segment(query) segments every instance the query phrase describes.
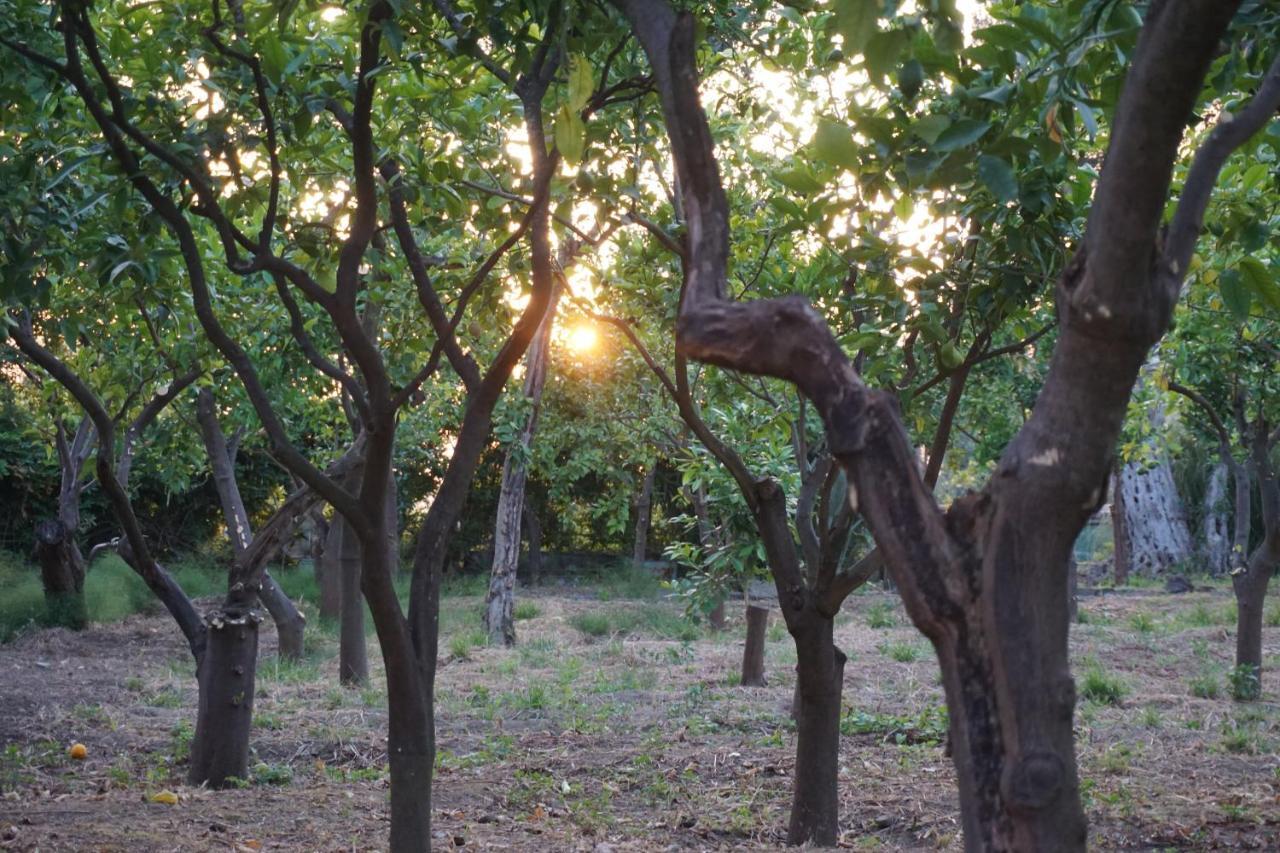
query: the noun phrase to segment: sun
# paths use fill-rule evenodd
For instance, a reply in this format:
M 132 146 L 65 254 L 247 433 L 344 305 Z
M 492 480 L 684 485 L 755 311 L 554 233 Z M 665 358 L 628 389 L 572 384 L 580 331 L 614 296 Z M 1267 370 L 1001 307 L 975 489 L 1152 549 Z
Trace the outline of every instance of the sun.
M 567 344 L 572 351 L 582 354 L 593 351 L 597 346 L 599 341 L 597 332 L 591 325 L 576 325 L 568 331 Z

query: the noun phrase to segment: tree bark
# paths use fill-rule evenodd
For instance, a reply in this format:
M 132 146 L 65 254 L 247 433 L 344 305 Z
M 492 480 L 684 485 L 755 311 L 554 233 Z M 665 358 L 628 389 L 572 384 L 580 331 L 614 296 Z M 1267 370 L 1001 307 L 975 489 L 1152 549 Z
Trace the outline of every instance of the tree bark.
M 1111 493 L 1112 497 L 1110 508 L 1113 527 L 1113 562 L 1114 582 L 1115 586 L 1125 586 L 1129 577 L 1131 556 L 1129 546 L 1130 540 L 1125 524 L 1128 514 L 1123 504 L 1124 494 L 1121 488 L 1120 467 L 1118 464 L 1111 478 Z
M 652 497 L 656 472 L 656 465 L 651 464 L 645 474 L 635 506 L 636 514 L 634 529 L 632 562 L 635 567 L 641 566 L 647 558 L 647 551 L 648 535 L 651 523 Z
M 213 394 L 208 388 L 200 388 L 197 397 L 197 418 L 233 551 L 237 558 L 242 558 L 252 542 L 253 534 L 235 471 L 236 449 L 228 444 L 218 419 Z M 257 596 L 266 608 L 276 626 L 278 641 L 278 654 L 285 660 L 299 660 L 302 656 L 306 620 L 294 604 L 265 570 Z M 264 564 L 272 556 L 264 554 L 261 558 Z
M 726 612 L 725 601 L 722 597 L 710 611 L 708 615 L 709 624 L 713 631 L 720 632 L 725 630 L 727 626 L 727 619 Z M 763 661 L 760 666 L 763 667 Z
M 1271 578 L 1280 562 L 1280 482 L 1270 461 L 1272 446 L 1265 421 L 1259 418 L 1253 426 L 1253 438 L 1247 440 L 1249 457 L 1245 464 L 1234 466 L 1237 479 L 1243 481 L 1243 486 L 1237 484 L 1237 504 L 1235 540 L 1233 555 L 1242 555 L 1249 539 L 1250 514 L 1249 495 L 1251 481 L 1257 482 L 1263 526 L 1263 539 L 1246 561 L 1241 561 L 1231 573 L 1237 606 L 1236 666 L 1233 683 L 1235 699 L 1255 700 L 1261 697 L 1262 658 L 1262 629 L 1266 592 Z
M 514 611 L 515 587 L 517 573 L 530 453 L 537 426 L 543 390 L 550 363 L 550 341 L 560 289 L 558 283 L 553 289 L 550 303 L 526 354 L 523 393 L 530 406 L 528 415 L 515 444 L 506 454 L 495 523 L 494 550 L 490 582 L 486 598 L 484 621 L 490 645 L 514 646 L 516 642 Z
M 208 636 L 205 657 L 198 670 L 199 702 L 195 733 L 192 743 L 188 780 L 190 784 L 222 788 L 248 779 L 249 742 L 252 726 L 258 640 L 259 615 L 249 606 L 225 606 L 209 614 L 206 621 Z
M 1189 560 L 1193 553 L 1192 543 L 1181 500 L 1177 493 L 1172 474 L 1172 467 L 1167 458 L 1161 458 L 1157 465 L 1145 469 L 1137 463 L 1124 464 L 1117 479 L 1117 504 L 1123 513 L 1123 526 L 1117 529 L 1117 554 L 1124 550 L 1128 572 L 1147 577 L 1154 577 L 1174 565 Z
M 1202 537 L 1202 556 L 1204 567 L 1208 574 L 1215 576 L 1228 572 L 1231 546 L 1229 531 L 1227 490 L 1228 466 L 1221 461 L 1213 466 L 1207 483 L 1203 506 Z
M 796 712 L 797 732 L 796 761 L 792 806 L 788 831 L 788 844 L 812 843 L 817 846 L 835 846 L 838 834 L 838 782 L 839 728 L 845 656 L 833 643 L 833 620 L 818 617 L 809 620 L 799 633 L 794 633 L 798 653 L 797 684 L 798 707 L 792 710 Z
M 526 498 L 522 521 L 527 542 L 527 555 L 530 586 L 536 586 L 540 583 L 542 566 L 542 529 L 539 517 L 529 499 L 529 495 L 526 490 Z
M 765 686 L 764 657 L 769 610 L 749 602 L 746 607 L 746 632 L 741 671 L 741 686 Z
M 1175 160 L 1210 64 L 1238 4 L 1196 0 L 1152 5 L 1130 62 L 1082 244 L 1063 271 L 1056 290 L 1060 331 L 1047 377 L 1030 416 L 1006 449 L 984 491 L 955 500 L 945 513 L 920 475 L 918 460 L 891 395 L 868 388 L 819 312 L 800 296 L 739 302 L 728 298 L 731 218 L 708 121 L 699 101 L 695 20 L 661 0 L 616 0 L 650 60 L 683 193 L 688 230 L 683 252 L 686 274 L 677 327 L 677 353 L 706 363 L 792 382 L 814 405 L 823 421 L 829 448 L 848 474 L 850 503 L 857 503 L 898 586 L 912 621 L 934 643 L 948 701 L 967 850 L 1082 850 L 1087 836 L 1073 748 L 1074 685 L 1069 670 L 1066 572 L 1074 539 L 1101 501 L 1115 446 L 1138 373 L 1151 348 L 1168 329 L 1214 182 L 1228 155 L 1269 122 L 1280 103 L 1280 62 L 1241 111 L 1223 117 L 1194 159 L 1166 237 L 1161 232 Z M 797 646 L 813 643 L 813 659 L 835 655 L 829 642 L 816 641 L 815 605 L 798 571 L 769 554 L 782 609 Z M 735 476 L 746 490 L 749 476 L 737 469 Z
M 74 541 L 73 533 L 58 519 L 47 519 L 37 524 L 35 534 L 35 556 L 40 566 L 46 609 L 46 623 L 81 631 L 89 624 L 83 590 L 85 575 L 84 561 Z
M 368 679 L 368 661 L 364 619 L 365 615 L 365 604 L 361 589 L 362 575 L 362 546 L 359 538 L 344 519 L 340 517 L 335 519 L 332 527 L 338 529 L 338 548 L 337 573 L 340 580 L 339 680 L 342 685 L 357 686 L 365 684 Z
M 340 514 L 335 513 L 327 525 L 326 534 L 316 564 L 319 584 L 319 611 L 321 618 L 335 621 L 340 618 L 342 593 L 341 576 L 341 547 L 343 528 Z
M 69 442 L 65 425 L 60 419 L 55 425 L 55 444 L 60 472 L 57 516 L 41 522 L 36 526 L 34 555 L 40 567 L 46 605 L 46 619 L 50 623 L 79 631 L 88 625 L 88 618 L 83 589 L 87 567 L 76 541 L 80 520 L 80 502 L 84 485 L 83 468 L 93 451 L 95 431 L 88 415 L 82 417 L 74 434 Z

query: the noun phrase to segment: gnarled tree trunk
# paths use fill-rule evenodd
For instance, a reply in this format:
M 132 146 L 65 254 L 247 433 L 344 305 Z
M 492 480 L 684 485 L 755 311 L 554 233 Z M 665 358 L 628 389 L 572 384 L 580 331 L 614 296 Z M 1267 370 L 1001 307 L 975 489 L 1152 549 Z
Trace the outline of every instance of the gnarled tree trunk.
M 1194 552 L 1184 510 L 1172 476 L 1172 467 L 1167 459 L 1162 459 L 1153 467 L 1148 468 L 1136 463 L 1125 464 L 1118 475 L 1113 506 L 1123 513 L 1122 524 L 1115 529 L 1115 545 L 1118 565 L 1122 555 L 1127 572 L 1150 578 L 1160 574 L 1171 566 L 1188 560 Z
M 1220 461 L 1212 467 L 1206 486 L 1203 507 L 1201 555 L 1204 569 L 1211 575 L 1218 576 L 1228 571 L 1231 547 L 1228 490 L 1228 466 Z

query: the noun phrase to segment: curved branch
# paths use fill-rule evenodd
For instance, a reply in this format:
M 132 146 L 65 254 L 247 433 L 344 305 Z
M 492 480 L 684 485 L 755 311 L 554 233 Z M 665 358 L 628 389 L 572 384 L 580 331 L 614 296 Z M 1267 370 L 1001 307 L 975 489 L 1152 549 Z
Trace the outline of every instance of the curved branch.
M 1196 152 L 1172 220 L 1164 252 L 1175 274 L 1183 275 L 1189 264 L 1203 225 L 1203 218 L 1220 171 L 1231 154 L 1265 126 L 1280 111 L 1280 56 L 1277 56 L 1266 73 L 1256 93 L 1238 114 L 1223 116 Z

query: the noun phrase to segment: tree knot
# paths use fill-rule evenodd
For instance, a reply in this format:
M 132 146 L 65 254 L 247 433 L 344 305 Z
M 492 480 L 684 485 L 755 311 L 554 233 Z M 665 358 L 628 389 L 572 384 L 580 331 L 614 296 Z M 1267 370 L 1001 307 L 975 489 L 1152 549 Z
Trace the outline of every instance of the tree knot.
M 1056 752 L 1037 748 L 1021 756 L 1016 762 L 1006 765 L 1001 784 L 1003 797 L 1012 809 L 1022 811 L 1033 811 L 1043 809 L 1054 801 L 1061 791 L 1067 776 L 1065 763 Z

